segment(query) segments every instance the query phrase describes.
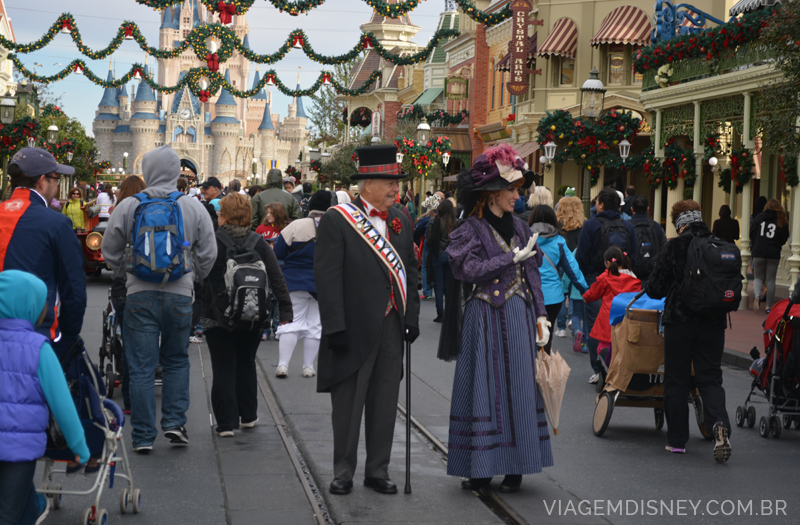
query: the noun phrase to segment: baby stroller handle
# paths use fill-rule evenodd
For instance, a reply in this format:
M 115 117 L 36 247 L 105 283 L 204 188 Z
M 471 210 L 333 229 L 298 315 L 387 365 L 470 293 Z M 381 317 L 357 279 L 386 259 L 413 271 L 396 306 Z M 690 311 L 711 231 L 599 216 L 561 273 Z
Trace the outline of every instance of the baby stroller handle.
M 628 317 L 631 306 L 645 294 L 644 290 L 642 290 L 630 301 L 626 308 L 625 313 L 626 318 Z
M 788 321 L 790 318 L 789 314 L 794 304 L 792 301 L 791 297 L 790 297 L 785 311 L 782 317 L 784 321 Z

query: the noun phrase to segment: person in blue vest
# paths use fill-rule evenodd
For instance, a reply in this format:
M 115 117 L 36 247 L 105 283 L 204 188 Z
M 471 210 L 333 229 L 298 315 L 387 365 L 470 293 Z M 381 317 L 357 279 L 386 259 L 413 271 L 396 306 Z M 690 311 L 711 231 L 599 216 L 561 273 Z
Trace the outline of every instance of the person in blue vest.
M 31 273 L 44 281 L 47 288 L 47 311 L 43 321 L 35 330 L 53 341 L 53 348 L 58 356 L 67 351 L 81 332 L 87 299 L 85 274 L 83 269 L 84 255 L 69 218 L 48 208 L 48 204 L 58 193 L 61 176 L 74 174 L 74 168 L 57 163 L 55 157 L 45 150 L 37 148 L 23 148 L 12 157 L 8 170 L 13 190 L 11 197 L 0 206 L 0 271 L 14 269 Z
M 0 522 L 21 525 L 33 524 L 49 510 L 46 499 L 36 493 L 33 482 L 37 459 L 45 454 L 49 414 L 52 413 L 77 461 L 86 464 L 90 454 L 79 418 L 59 362 L 46 336 L 36 332 L 35 327 L 45 319 L 48 291 L 45 282 L 29 273 L 15 270 L 7 270 L 0 273 Z

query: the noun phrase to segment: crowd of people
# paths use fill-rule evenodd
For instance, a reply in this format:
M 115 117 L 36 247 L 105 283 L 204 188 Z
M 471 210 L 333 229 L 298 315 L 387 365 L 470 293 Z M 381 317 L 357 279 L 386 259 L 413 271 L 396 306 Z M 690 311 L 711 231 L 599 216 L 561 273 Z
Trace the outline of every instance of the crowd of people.
M 29 482 L 41 453 L 49 406 L 76 456 L 70 472 L 96 472 L 68 397 L 56 360 L 78 343 L 87 302 L 82 252 L 73 232 L 87 228 L 87 213 L 93 205 L 105 227 L 101 250 L 112 272 L 111 299 L 123 327 L 122 388 L 124 411 L 130 414 L 132 450 L 146 455 L 157 439 L 154 376 L 163 378 L 160 429 L 172 445 L 188 446 L 189 344 L 207 342 L 213 371 L 211 398 L 217 436 L 228 437 L 258 424 L 255 354 L 262 340 L 278 340 L 277 378 L 289 378 L 291 357 L 298 341 L 303 340 L 302 378 L 316 378 L 317 391 L 331 394 L 334 443 L 332 495 L 352 492 L 363 412 L 368 436 L 364 486 L 385 494 L 398 492 L 388 473 L 404 347 L 418 338 L 420 301 L 434 298 L 445 358 L 457 358 L 451 410 L 448 474 L 467 478 L 463 486 L 474 491 L 502 474 L 501 492 L 517 492 L 524 476 L 554 464 L 548 429 L 535 372 L 537 352 L 552 353 L 553 338 L 571 337 L 573 352 L 589 354 L 590 384 L 599 382 L 612 354 L 609 313 L 614 296 L 643 289 L 651 299 L 664 299 L 665 399 L 669 452 L 684 453 L 688 437 L 687 395 L 692 384 L 698 388 L 713 427 L 715 460 L 730 458 L 730 427 L 722 384 L 725 314 L 718 311 L 697 312 L 681 289 L 696 241 L 711 238 L 732 242 L 739 234 L 725 205 L 711 232 L 703 221 L 698 202 L 681 200 L 669 212 L 678 235 L 668 240 L 660 224 L 649 218 L 648 199 L 627 187 L 626 194 L 604 187 L 593 201 L 590 218 L 570 187 L 556 203 L 549 189 L 533 185 L 533 173 L 508 145 L 490 148 L 458 176 L 456 198 L 450 192 L 400 194 L 401 173 L 394 146 L 360 147 L 356 197 L 345 186 L 334 192 L 284 177 L 279 170 L 269 170 L 264 188 L 209 177 L 197 189 L 181 177 L 180 158 L 168 145 L 143 156 L 143 177 L 127 177 L 118 188 L 103 186 L 90 198 L 81 184 L 71 189 L 60 213 L 47 211 L 58 192 L 60 176 L 73 173 L 44 150 L 26 147 L 13 157 L 8 170 L 14 191 L 0 207 L 0 378 L 22 373 L 17 389 L 0 380 L 0 405 L 31 404 L 33 417 L 16 409 L 0 412 L 0 436 L 13 447 L 0 447 L 0 515 L 20 517 L 11 523 L 28 523 L 42 512 L 41 501 Z M 757 309 L 773 307 L 779 254 L 789 235 L 786 214 L 777 200 L 764 201 L 750 222 Z

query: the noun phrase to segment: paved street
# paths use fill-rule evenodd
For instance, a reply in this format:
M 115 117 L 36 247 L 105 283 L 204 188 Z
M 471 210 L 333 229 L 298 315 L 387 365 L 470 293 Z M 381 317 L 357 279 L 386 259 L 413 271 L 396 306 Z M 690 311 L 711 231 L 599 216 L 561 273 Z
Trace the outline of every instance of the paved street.
M 591 425 L 596 394 L 587 381 L 590 371 L 587 355 L 573 354 L 566 338 L 555 341 L 572 370 L 563 407 L 558 436 L 551 436 L 556 464 L 540 475 L 525 476 L 520 493 L 502 497 L 528 524 L 643 524 L 701 523 L 796 524 L 800 510 L 794 485 L 800 437 L 795 429 L 784 431 L 780 440 L 760 438 L 756 429 L 732 429 L 733 458 L 726 464 L 717 464 L 693 421 L 686 456 L 665 453 L 665 431 L 655 431 L 651 409 L 617 408 L 603 438 L 593 436 Z M 102 504 L 110 513 L 110 523 L 168 524 L 313 523 L 315 517 L 263 398 L 259 400 L 260 426 L 229 439 L 216 438 L 209 419 L 210 363 L 205 345 L 190 345 L 192 402 L 187 426 L 192 444 L 187 448 L 172 447 L 161 437 L 150 457 L 131 454 L 134 479 L 143 492 L 142 514 L 121 516 L 118 509 L 119 484 L 105 493 Z M 329 397 L 315 393 L 315 381 L 300 377 L 301 348 L 294 354 L 288 379 L 276 379 L 277 342 L 262 344 L 257 357 L 284 417 L 286 428 L 313 477 L 322 489 L 331 519 L 338 523 L 502 523 L 501 519 L 472 493 L 460 489 L 459 480 L 446 476 L 444 461 L 416 433 L 412 434 L 412 495 L 403 495 L 405 448 L 403 420 L 398 419 L 390 474 L 401 490 L 397 496 L 379 495 L 357 484 L 350 496 L 330 496 L 326 489 L 332 478 Z M 415 418 L 446 445 L 454 363 L 444 363 L 435 358 L 439 326 L 430 322 L 436 313 L 432 300 L 422 304 L 420 340 L 413 346 L 412 412 Z M 83 335 L 94 357 L 100 342 L 100 323 L 110 281 L 107 271 L 101 278 L 89 278 L 89 301 Z M 725 367 L 724 374 L 730 416 L 747 395 L 750 382 L 746 371 Z M 51 513 L 47 523 L 77 523 L 82 509 L 91 503 L 88 497 L 65 497 L 61 509 Z M 764 516 L 767 506 L 785 508 L 785 514 Z M 82 478 L 71 478 L 63 485 L 87 484 Z

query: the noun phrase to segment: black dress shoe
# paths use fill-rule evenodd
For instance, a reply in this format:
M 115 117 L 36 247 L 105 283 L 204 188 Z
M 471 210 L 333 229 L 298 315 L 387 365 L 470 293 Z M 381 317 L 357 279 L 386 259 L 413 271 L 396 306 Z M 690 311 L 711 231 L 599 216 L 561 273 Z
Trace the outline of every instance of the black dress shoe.
M 337 478 L 332 481 L 329 489 L 330 493 L 340 495 L 345 495 L 349 494 L 352 490 L 353 484 L 352 480 L 347 480 L 347 481 Z
M 485 487 L 489 486 L 492 479 L 491 477 L 489 478 L 469 478 L 461 483 L 462 488 L 468 490 L 477 491 Z
M 377 492 L 385 494 L 397 494 L 397 486 L 389 479 L 374 478 L 366 477 L 364 480 L 364 486 L 371 488 Z
M 504 479 L 499 488 L 499 491 L 503 493 L 514 493 L 519 491 L 521 485 L 522 479 L 522 475 L 506 475 Z

